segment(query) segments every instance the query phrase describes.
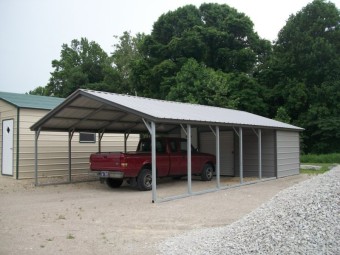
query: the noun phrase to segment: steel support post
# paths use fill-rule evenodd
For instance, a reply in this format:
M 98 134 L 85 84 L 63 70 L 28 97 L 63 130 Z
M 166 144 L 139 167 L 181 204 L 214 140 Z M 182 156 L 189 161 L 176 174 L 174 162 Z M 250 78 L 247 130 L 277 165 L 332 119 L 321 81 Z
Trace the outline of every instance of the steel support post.
M 239 159 L 240 175 L 240 182 L 242 185 L 243 181 L 243 132 L 242 127 L 239 127 Z
M 69 131 L 68 140 L 68 166 L 69 170 L 68 177 L 68 181 L 71 182 L 72 180 L 72 145 L 71 145 L 74 132 L 73 130 L 71 131 Z
M 104 130 L 103 132 L 99 132 L 98 135 L 98 152 L 101 153 L 101 145 L 103 144 L 101 144 L 103 136 L 104 136 Z
M 40 130 L 39 128 L 36 132 L 35 130 L 35 186 L 39 185 L 38 184 L 38 139 L 40 134 Z
M 215 130 L 216 138 L 216 186 L 219 190 L 220 188 L 220 137 L 219 128 L 220 127 L 216 126 L 216 132 Z
M 128 133 L 124 133 L 124 153 L 128 152 L 127 151 L 127 141 L 130 134 Z
M 191 157 L 191 125 L 189 124 L 187 124 L 187 170 L 188 188 L 188 194 L 192 194 L 192 174 Z
M 156 148 L 156 129 L 155 122 L 151 122 L 151 134 L 152 152 L 152 201 L 153 203 L 156 202 L 157 198 L 156 185 Z
M 258 165 L 259 169 L 259 178 L 261 181 L 262 177 L 262 133 L 260 128 L 258 131 L 258 154 L 259 152 L 258 156 L 259 162 L 258 161 L 259 167 Z

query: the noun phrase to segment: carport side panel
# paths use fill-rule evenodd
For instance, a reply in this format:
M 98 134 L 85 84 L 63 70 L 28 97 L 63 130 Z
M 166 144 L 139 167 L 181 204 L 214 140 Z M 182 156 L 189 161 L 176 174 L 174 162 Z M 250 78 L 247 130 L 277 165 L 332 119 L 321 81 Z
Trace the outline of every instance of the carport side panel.
M 292 175 L 299 174 L 300 170 L 300 153 L 299 136 L 299 132 L 283 131 L 276 131 L 277 151 L 277 177 L 283 177 Z
M 225 176 L 235 176 L 234 165 L 234 131 L 220 131 L 220 175 Z M 216 139 L 215 135 L 211 132 L 203 132 L 199 134 L 200 140 L 200 152 L 208 153 L 216 155 Z
M 258 138 L 254 131 L 250 129 L 244 129 L 243 136 L 243 165 L 244 170 L 243 171 L 244 177 L 255 177 L 259 176 L 258 161 Z
M 275 149 L 275 131 L 273 130 L 262 130 L 262 148 L 261 146 L 262 154 L 262 176 L 268 178 L 272 177 L 276 177 L 276 171 L 275 154 L 276 156 Z
M 258 139 L 253 130 L 249 129 L 244 129 L 243 148 L 244 176 L 249 177 L 258 177 Z M 262 157 L 262 177 L 267 178 L 276 177 L 275 148 L 275 131 L 268 129 L 262 129 L 261 147 Z M 236 134 L 234 143 L 235 151 L 235 176 L 239 176 L 239 139 Z

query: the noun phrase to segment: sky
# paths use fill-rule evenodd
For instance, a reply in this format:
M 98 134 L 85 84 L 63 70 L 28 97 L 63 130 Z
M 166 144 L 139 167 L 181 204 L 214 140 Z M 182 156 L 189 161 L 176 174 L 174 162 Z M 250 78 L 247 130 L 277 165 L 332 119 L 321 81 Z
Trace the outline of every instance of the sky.
M 260 37 L 271 41 L 275 40 L 279 31 L 285 24 L 291 14 L 295 14 L 313 0 L 216 0 L 212 1 L 206 0 L 152 0 L 85 0 L 0 0 L 0 91 L 20 93 L 25 93 L 39 86 L 46 86 L 53 70 L 51 63 L 53 59 L 60 59 L 61 46 L 65 43 L 70 44 L 73 39 L 79 39 L 84 36 L 90 41 L 95 41 L 109 54 L 114 51 L 113 45 L 117 42 L 113 36 L 121 36 L 124 31 L 130 31 L 133 35 L 139 32 L 150 34 L 154 23 L 160 15 L 188 4 L 199 5 L 205 2 L 211 2 L 228 5 L 247 15 L 254 24 L 254 29 Z M 340 8 L 340 0 L 331 0 L 338 8 Z

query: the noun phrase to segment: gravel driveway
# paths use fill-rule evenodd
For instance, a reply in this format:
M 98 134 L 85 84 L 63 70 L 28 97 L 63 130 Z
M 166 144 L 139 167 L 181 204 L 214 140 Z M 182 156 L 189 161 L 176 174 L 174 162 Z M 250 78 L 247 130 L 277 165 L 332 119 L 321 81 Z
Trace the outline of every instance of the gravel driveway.
M 272 199 L 238 221 L 223 227 L 194 230 L 166 240 L 159 246 L 163 254 L 191 254 L 195 255 L 230 254 L 240 255 L 249 254 L 307 254 L 311 255 L 330 254 L 340 254 L 340 166 L 326 173 L 282 191 Z
M 289 177 L 187 198 L 169 202 L 151 204 L 151 192 L 139 192 L 128 187 L 112 190 L 97 182 L 81 183 L 75 184 L 34 187 L 31 181 L 17 181 L 10 178 L 0 177 L 0 254 L 83 254 L 160 254 L 159 245 L 174 237 L 192 230 L 225 226 L 239 220 L 275 196 L 280 191 L 311 178 L 306 175 L 299 175 Z M 169 249 L 162 247 L 162 251 L 166 254 L 173 251 L 173 247 Z

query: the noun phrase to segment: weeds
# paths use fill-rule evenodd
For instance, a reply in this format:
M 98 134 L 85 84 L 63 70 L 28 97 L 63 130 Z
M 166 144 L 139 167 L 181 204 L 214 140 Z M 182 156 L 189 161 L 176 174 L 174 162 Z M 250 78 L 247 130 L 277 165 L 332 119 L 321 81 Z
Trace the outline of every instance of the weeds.
M 58 220 L 66 220 L 66 219 L 65 215 L 59 215 Z
M 69 239 L 75 239 L 75 238 L 72 234 L 68 234 L 66 238 Z

